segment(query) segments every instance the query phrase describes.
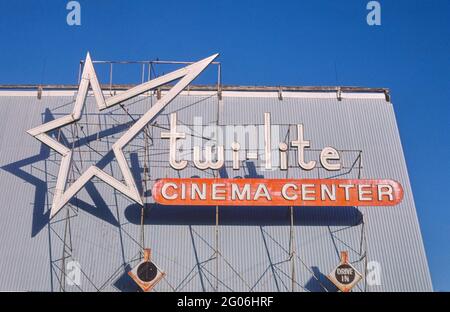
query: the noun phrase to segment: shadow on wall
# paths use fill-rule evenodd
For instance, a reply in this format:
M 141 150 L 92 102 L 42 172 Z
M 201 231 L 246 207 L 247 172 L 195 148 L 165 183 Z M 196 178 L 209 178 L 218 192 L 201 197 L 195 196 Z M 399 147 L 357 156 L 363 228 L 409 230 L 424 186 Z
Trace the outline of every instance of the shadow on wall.
M 112 285 L 118 290 L 124 292 L 142 292 L 141 288 L 137 285 L 135 281 L 128 275 L 128 272 L 132 270 L 132 267 L 128 264 L 127 264 L 118 279 L 115 280 Z
M 327 276 L 322 273 L 318 267 L 312 265 L 311 269 L 314 273 L 314 277 L 312 277 L 306 282 L 305 286 L 304 286 L 306 290 L 313 292 L 337 292 L 339 291 L 337 287 L 329 280 Z
M 284 225 L 288 226 L 290 223 L 290 207 L 278 206 L 274 207 L 270 206 L 241 206 L 237 207 L 233 206 L 221 206 L 219 209 L 219 225 L 226 225 L 258 226 L 271 225 Z M 144 224 L 167 225 L 215 225 L 215 217 L 216 211 L 215 206 L 165 206 L 157 204 L 151 204 L 145 208 Z M 349 207 L 294 207 L 294 225 L 317 226 L 355 226 L 360 224 L 362 220 L 362 215 L 360 211 L 354 207 Z M 133 204 L 126 208 L 125 213 L 126 219 L 131 223 L 136 224 L 140 224 L 141 220 L 141 206 Z
M 51 197 L 48 196 L 48 180 L 54 178 L 55 173 L 46 173 L 48 159 L 51 154 L 51 150 L 46 144 L 41 144 L 39 153 L 35 155 L 6 165 L 0 168 L 13 175 L 35 186 L 33 205 L 33 216 L 32 220 L 31 237 L 35 236 L 49 223 L 49 211 L 51 203 Z M 105 201 L 93 182 L 88 182 L 85 188 L 92 201 L 93 205 L 77 198 L 73 198 L 69 203 L 115 226 L 119 225 L 110 208 Z M 72 146 L 72 144 L 77 147 L 87 144 L 91 141 L 124 131 L 130 125 L 126 123 L 77 140 L 70 144 L 62 132 L 54 133 L 48 133 L 55 138 L 57 133 L 59 138 L 66 146 Z M 110 152 L 99 159 L 96 165 L 100 168 L 104 168 L 115 156 Z M 43 115 L 44 123 L 51 121 L 55 119 L 49 109 L 46 109 Z M 37 169 L 35 175 L 32 171 L 35 166 Z M 41 178 L 43 171 L 47 178 Z M 36 165 L 42 161 L 42 165 Z M 29 140 L 34 140 L 31 136 Z

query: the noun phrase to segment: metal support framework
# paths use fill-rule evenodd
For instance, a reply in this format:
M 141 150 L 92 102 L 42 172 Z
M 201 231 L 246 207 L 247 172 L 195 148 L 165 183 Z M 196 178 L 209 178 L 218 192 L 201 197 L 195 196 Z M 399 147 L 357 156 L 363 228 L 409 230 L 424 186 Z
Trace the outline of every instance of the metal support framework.
M 278 286 L 280 290 L 294 291 L 303 290 L 307 290 L 299 279 L 299 273 L 305 270 L 310 273 L 310 275 L 324 291 L 328 291 L 319 278 L 310 268 L 309 264 L 302 258 L 298 243 L 296 227 L 295 222 L 295 207 L 289 207 L 288 214 L 286 221 L 286 226 L 289 226 L 289 248 L 286 248 L 286 257 L 279 262 L 270 264 L 274 278 L 278 280 Z M 211 290 L 216 291 L 222 289 L 233 291 L 232 287 L 220 278 L 220 270 L 227 268 L 232 270 L 249 291 L 253 291 L 260 282 L 259 280 L 254 284 L 247 279 L 227 261 L 226 255 L 222 254 L 219 249 L 220 227 L 220 207 L 216 207 L 215 222 L 213 229 L 213 241 L 211 245 L 212 253 L 211 257 L 206 260 L 200 261 L 198 270 L 203 273 L 198 273 L 197 276 L 203 274 L 203 278 L 209 283 Z M 144 169 L 143 190 L 147 189 L 146 183 L 151 183 L 154 179 L 149 176 L 148 171 L 145 167 L 149 162 L 149 153 L 153 151 L 151 146 L 147 140 L 152 140 L 148 129 L 156 126 L 152 124 L 148 124 L 143 131 L 143 143 L 140 148 L 143 152 L 144 160 Z M 350 168 L 346 167 L 347 170 L 340 173 L 344 175 L 352 172 L 361 178 L 361 151 L 350 150 L 345 152 L 357 153 L 355 160 Z M 367 262 L 367 247 L 365 243 L 365 229 L 363 224 L 361 232 L 360 248 L 358 254 L 362 256 L 360 260 L 356 259 L 357 264 L 364 260 Z M 58 266 L 55 261 L 54 267 L 60 276 L 59 282 L 63 284 L 66 274 L 64 271 L 64 263 L 59 265 L 62 261 L 58 259 Z M 140 235 L 141 239 L 135 238 L 140 248 L 144 245 L 144 229 L 143 214 L 144 210 L 141 210 L 141 230 Z M 184 281 L 178 286 L 173 287 L 169 284 L 169 280 L 164 280 L 173 291 L 178 290 L 187 285 Z M 90 286 L 100 290 L 105 288 L 107 284 L 95 285 L 89 280 Z M 285 137 L 285 141 L 290 141 L 290 130 L 295 125 L 289 125 L 288 130 Z M 78 136 L 79 127 L 72 127 L 72 137 Z M 347 228 L 341 228 L 330 232 L 333 238 L 337 232 L 347 230 Z M 63 239 L 65 249 L 70 251 L 68 239 Z M 289 263 L 289 269 L 285 270 L 278 267 L 284 263 Z M 268 241 L 272 239 L 267 231 L 261 231 Z M 72 164 L 79 170 L 82 169 L 81 162 Z M 112 280 L 120 271 L 118 268 L 108 280 Z M 292 168 L 288 166 L 288 170 L 284 171 L 288 179 Z M 62 259 L 69 259 L 70 256 L 68 251 Z M 212 264 L 211 268 L 204 267 L 208 263 Z M 213 175 L 217 178 L 217 171 L 212 171 Z M 352 224 L 348 230 L 356 230 Z M 320 170 L 317 170 L 318 177 L 321 178 Z M 133 116 L 129 115 L 133 122 L 136 120 Z M 361 285 L 361 289 L 366 290 L 366 286 Z M 271 272 L 270 270 L 266 270 L 263 275 Z M 142 199 L 145 203 L 144 195 L 141 192 Z M 189 281 L 194 276 L 188 275 Z M 311 149 L 312 153 L 319 151 Z M 70 204 L 66 208 L 72 208 Z M 67 216 L 65 222 L 69 221 Z M 353 170 L 358 170 L 356 174 Z M 63 237 L 63 231 L 60 236 Z M 60 287 L 64 290 L 64 286 Z M 264 165 L 260 167 L 263 169 Z M 72 170 L 72 177 L 74 178 Z
M 64 172 L 63 164 L 68 156 L 67 171 L 70 165 L 75 166 L 71 157 L 72 149 L 64 146 L 58 141 L 51 138 L 46 133 L 69 124 L 74 124 L 80 119 L 89 85 L 91 85 L 99 110 L 103 110 L 114 106 L 130 98 L 156 88 L 160 90 L 170 90 L 160 95 L 155 105 L 138 120 L 132 118 L 135 123 L 112 147 L 119 164 L 119 169 L 124 173 L 124 170 L 130 170 L 125 161 L 122 149 L 140 132 L 144 131 L 144 166 L 143 193 L 147 188 L 147 183 L 151 183 L 152 179 L 149 174 L 148 164 L 150 147 L 147 140 L 152 138 L 148 132 L 150 127 L 156 126 L 150 123 L 159 113 L 176 96 L 209 64 L 219 64 L 218 97 L 220 102 L 222 90 L 263 91 L 270 91 L 277 90 L 280 96 L 279 100 L 283 99 L 282 91 L 289 91 L 290 87 L 244 87 L 222 86 L 220 82 L 220 63 L 211 61 L 218 55 L 212 56 L 197 63 L 183 62 L 173 62 L 181 64 L 189 64 L 187 67 L 144 83 L 145 77 L 141 76 L 143 84 L 137 86 L 127 85 L 118 86 L 112 84 L 112 62 L 111 68 L 110 85 L 99 85 L 92 63 L 100 63 L 91 61 L 88 53 L 83 70 L 80 66 L 80 83 L 73 113 L 55 120 L 53 124 L 48 123 L 30 130 L 28 132 L 63 156 L 59 173 Z M 130 186 L 129 182 L 134 183 L 133 178 L 128 180 L 124 174 L 125 184 L 108 175 L 93 165 L 88 171 L 93 167 L 94 173 L 90 175 L 86 172 L 77 180 L 65 191 L 66 181 L 62 190 L 57 186 L 61 186 L 60 175 L 58 175 L 51 212 L 52 217 L 70 200 L 69 195 L 74 196 L 91 177 L 96 176 L 130 198 L 136 196 L 142 205 L 141 216 L 140 248 L 144 247 L 145 194 L 139 192 L 134 184 L 135 194 Z M 289 248 L 283 261 L 271 264 L 273 274 L 275 279 L 280 279 L 280 274 L 288 278 L 285 286 L 285 290 L 297 291 L 298 287 L 305 289 L 298 279 L 297 274 L 303 269 L 307 270 L 324 290 L 328 291 L 308 265 L 300 258 L 301 250 L 296 250 L 295 211 L 295 207 L 289 207 Z M 219 291 L 219 286 L 232 290 L 219 277 L 219 256 L 224 262 L 225 266 L 229 267 L 245 286 L 251 291 L 255 288 L 259 280 L 253 285 L 239 273 L 219 250 L 220 224 L 220 207 L 216 205 L 213 251 L 212 256 L 199 264 L 199 272 L 205 270 L 213 279 L 209 283 L 214 291 Z M 70 209 L 67 209 L 63 239 L 63 254 L 61 259 L 62 265 L 53 264 L 60 272 L 60 290 L 65 291 L 65 261 L 71 257 L 72 249 L 70 227 Z M 367 268 L 367 244 L 365 232 L 365 224 L 366 220 L 363 213 L 359 252 L 355 252 L 362 257 L 353 262 L 364 261 L 365 273 Z M 342 174 L 347 174 L 357 167 L 358 171 L 358 178 L 361 178 L 361 151 L 355 162 L 350 169 Z M 95 289 L 102 290 L 121 270 L 122 265 L 103 285 L 97 286 L 90 282 Z M 290 269 L 285 272 L 278 270 L 277 265 L 290 261 Z M 206 86 L 193 86 L 192 89 L 213 91 L 216 87 Z M 347 92 L 352 89 L 329 87 L 328 91 L 332 92 L 343 91 Z M 320 87 L 305 87 L 305 90 L 294 89 L 296 91 L 318 91 Z M 162 84 L 182 78 L 180 82 L 171 87 Z M 214 261 L 213 268 L 209 271 L 203 266 L 210 261 Z M 183 280 L 178 287 L 169 285 L 174 292 L 187 283 Z M 102 89 L 110 91 L 111 97 L 104 99 Z M 113 96 L 114 90 L 128 90 L 119 95 Z M 148 64 L 148 76 L 150 80 L 153 64 Z M 59 210 L 54 201 L 59 191 Z M 346 228 L 330 232 L 332 237 L 339 231 L 346 230 Z M 133 256 L 129 262 L 138 261 L 142 255 L 138 258 Z M 364 278 L 363 291 L 367 291 L 367 286 Z M 353 90 L 357 92 L 372 91 L 374 90 Z M 286 177 L 289 177 L 289 165 L 286 171 Z M 80 185 L 78 189 L 74 188 L 76 183 Z M 268 235 L 261 230 L 263 237 Z M 143 72 L 147 69 L 143 63 Z M 295 260 L 299 261 L 300 265 L 295 264 Z M 186 279 L 193 276 L 189 273 Z M 320 170 L 316 171 L 320 178 Z M 66 208 L 73 208 L 69 204 Z M 127 195 L 127 190 L 132 195 Z M 263 275 L 270 271 L 266 270 Z M 287 134 L 289 138 L 289 129 Z
M 112 90 L 115 89 L 113 83 L 113 66 L 121 64 L 124 65 L 128 65 L 132 64 L 141 65 L 141 83 L 144 83 L 146 68 L 147 70 L 147 80 L 151 80 L 152 73 L 156 77 L 155 69 L 155 65 L 189 65 L 194 64 L 194 62 L 182 61 L 173 61 L 155 60 L 133 61 L 108 61 L 96 60 L 91 62 L 94 64 L 102 64 L 109 65 L 109 89 L 112 95 Z M 216 65 L 218 73 L 217 80 L 217 89 L 220 94 L 221 86 L 221 62 L 214 61 L 209 64 Z M 79 73 L 78 80 L 80 83 L 82 69 L 85 62 L 84 60 L 80 60 L 79 67 Z

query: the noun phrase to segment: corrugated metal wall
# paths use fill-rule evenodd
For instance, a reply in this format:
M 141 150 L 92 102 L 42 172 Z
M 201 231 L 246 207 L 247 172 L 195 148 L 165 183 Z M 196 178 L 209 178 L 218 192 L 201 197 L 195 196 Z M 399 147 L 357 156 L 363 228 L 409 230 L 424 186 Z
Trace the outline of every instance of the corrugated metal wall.
M 234 125 L 263 124 L 263 112 L 270 112 L 272 124 L 279 124 L 283 136 L 290 140 L 296 138 L 294 124 L 304 123 L 305 136 L 312 144 L 308 157 L 317 157 L 317 149 L 331 145 L 342 151 L 344 168 L 339 174 L 343 178 L 387 178 L 399 181 L 405 190 L 403 202 L 395 207 L 295 207 L 292 229 L 289 207 L 219 207 L 219 227 L 215 227 L 216 207 L 163 207 L 152 204 L 151 193 L 146 191 L 146 200 L 151 203 L 146 211 L 144 230 L 145 246 L 152 248 L 154 262 L 167 272 L 167 277 L 155 287 L 158 291 L 272 291 L 336 291 L 325 276 L 339 263 L 339 251 L 348 249 L 351 262 L 363 273 L 366 262 L 378 261 L 381 271 L 380 285 L 360 282 L 354 291 L 431 291 L 432 286 L 399 135 L 392 104 L 382 99 L 289 98 L 224 96 L 222 102 L 215 96 L 182 95 L 175 99 L 150 128 L 149 173 L 152 180 L 164 177 L 210 177 L 215 174 L 224 177 L 329 177 L 336 175 L 319 168 L 308 172 L 292 167 L 288 172 L 261 171 L 259 165 L 247 161 L 240 171 L 230 170 L 231 163 L 218 173 L 198 170 L 190 166 L 179 173 L 168 166 L 168 141 L 160 139 L 160 131 L 168 126 L 168 114 L 177 111 L 179 124 L 192 125 L 194 117 L 201 116 L 204 124 Z M 1 230 L 0 253 L 0 290 L 32 290 L 59 291 L 62 266 L 74 260 L 80 264 L 82 271 L 81 286 L 65 285 L 65 291 L 132 291 L 138 289 L 126 274 L 137 262 L 141 248 L 140 208 L 100 181 L 94 180 L 53 219 L 48 221 L 50 203 L 61 157 L 25 133 L 27 129 L 72 111 L 74 96 L 46 96 L 40 100 L 32 96 L 0 96 L 0 188 L 0 226 Z M 53 134 L 74 147 L 76 168 L 72 171 L 74 179 L 91 164 L 97 164 L 116 177 L 121 177 L 114 159 L 105 154 L 118 137 L 156 100 L 152 97 L 139 97 L 125 103 L 126 112 L 121 107 L 98 113 L 93 98 L 88 97 L 84 118 L 75 126 L 69 126 Z M 137 181 L 141 186 L 145 157 L 144 136 L 140 135 L 127 147 L 126 154 Z M 62 262 L 64 241 L 67 247 L 67 259 Z M 290 164 L 295 165 L 296 155 L 291 151 Z M 355 161 L 361 155 L 361 165 Z

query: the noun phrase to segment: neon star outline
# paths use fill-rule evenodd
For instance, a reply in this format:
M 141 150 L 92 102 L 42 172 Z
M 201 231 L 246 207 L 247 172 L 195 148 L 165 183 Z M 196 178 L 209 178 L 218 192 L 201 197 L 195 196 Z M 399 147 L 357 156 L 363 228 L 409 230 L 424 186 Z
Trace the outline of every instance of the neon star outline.
M 26 132 L 57 152 L 62 156 L 50 212 L 50 218 L 54 217 L 84 186 L 88 182 L 95 176 L 137 203 L 143 205 L 141 198 L 134 179 L 122 149 L 176 97 L 179 93 L 197 77 L 219 54 L 215 54 L 192 64 L 131 88 L 121 93 L 105 99 L 98 80 L 89 52 L 88 51 L 86 58 L 77 95 L 72 113 L 38 126 Z M 181 79 L 164 95 L 113 144 L 112 149 L 125 182 L 123 183 L 94 165 L 90 166 L 83 174 L 66 189 L 68 175 L 72 159 L 72 153 L 70 149 L 48 135 L 47 132 L 51 131 L 76 122 L 80 120 L 89 86 L 92 88 L 97 105 L 100 111 L 114 106 L 120 103 L 157 87 L 178 79 Z

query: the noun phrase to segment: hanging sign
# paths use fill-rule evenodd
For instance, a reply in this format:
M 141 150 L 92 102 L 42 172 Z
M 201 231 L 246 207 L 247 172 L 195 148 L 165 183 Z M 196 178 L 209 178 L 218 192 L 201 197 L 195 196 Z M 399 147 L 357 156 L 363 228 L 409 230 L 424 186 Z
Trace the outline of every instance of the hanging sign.
M 151 249 L 147 248 L 144 251 L 144 259 L 127 274 L 138 284 L 138 286 L 145 292 L 151 291 L 155 286 L 158 283 L 166 276 L 166 273 L 159 269 L 156 265 L 151 259 Z
M 334 284 L 343 292 L 349 292 L 362 278 L 362 274 L 357 271 L 348 261 L 348 253 L 344 250 L 341 254 L 341 262 L 328 276 L 329 280 Z
M 403 189 L 398 182 L 391 180 L 326 179 L 229 179 L 215 178 L 211 179 L 193 178 L 160 179 L 154 184 L 152 194 L 157 203 L 165 205 L 203 206 L 208 205 L 231 206 L 390 206 L 398 204 L 403 196 Z
M 207 205 L 230 206 L 396 206 L 403 198 L 403 188 L 397 181 L 386 179 L 250 179 L 195 178 L 177 179 L 166 178 L 156 182 L 153 188 L 153 196 L 156 202 L 165 205 L 203 206 Z M 248 125 L 244 128 L 238 126 L 223 129 L 208 125 L 206 131 L 198 120 L 194 121 L 193 130 L 185 128 L 177 122 L 177 113 L 170 114 L 170 130 L 161 134 L 161 139 L 169 139 L 169 164 L 173 169 L 181 171 L 189 165 L 200 170 L 219 170 L 225 167 L 226 161 L 231 161 L 233 170 L 240 170 L 244 161 L 260 161 L 261 170 L 270 171 L 277 170 L 286 171 L 291 165 L 305 171 L 310 171 L 319 168 L 329 171 L 339 171 L 343 169 L 342 155 L 336 148 L 328 146 L 318 149 L 319 153 L 312 157 L 305 155 L 312 143 L 305 138 L 305 126 L 297 123 L 296 132 L 292 140 L 280 139 L 279 129 L 271 123 L 271 114 L 267 112 L 264 115 L 264 124 L 259 128 Z M 203 140 L 208 141 L 203 148 Z M 289 163 L 289 155 L 294 158 Z M 289 148 L 294 149 L 290 154 Z

